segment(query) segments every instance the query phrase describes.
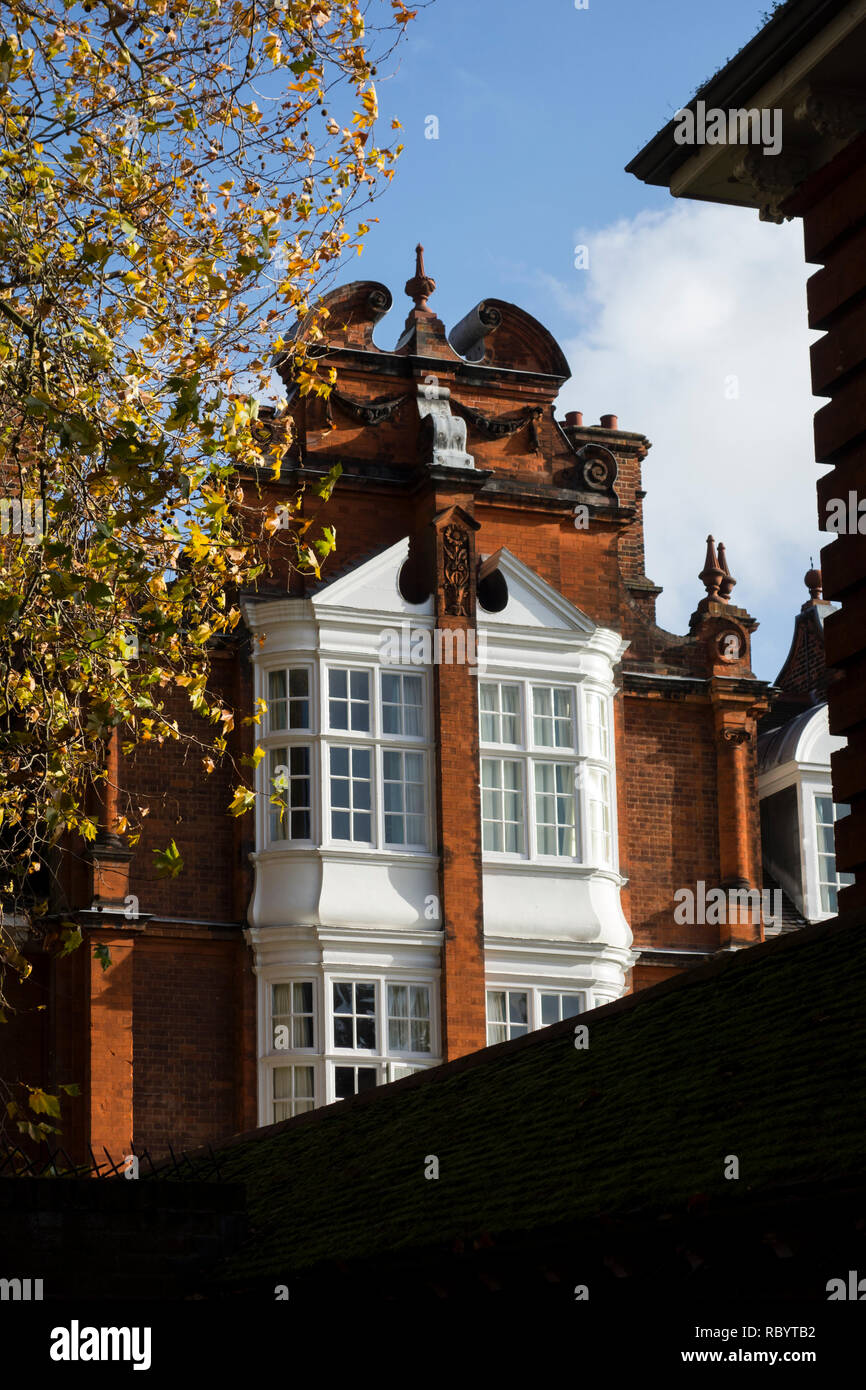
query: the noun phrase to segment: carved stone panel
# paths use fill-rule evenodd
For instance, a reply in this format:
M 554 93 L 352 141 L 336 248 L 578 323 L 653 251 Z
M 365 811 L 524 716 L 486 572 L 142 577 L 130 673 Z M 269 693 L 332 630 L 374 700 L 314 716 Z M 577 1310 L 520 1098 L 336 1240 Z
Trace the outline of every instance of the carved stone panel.
M 471 571 L 471 554 L 470 539 L 466 531 L 458 525 L 452 523 L 446 526 L 442 535 L 443 553 L 444 610 L 447 615 L 462 617 L 472 617 Z

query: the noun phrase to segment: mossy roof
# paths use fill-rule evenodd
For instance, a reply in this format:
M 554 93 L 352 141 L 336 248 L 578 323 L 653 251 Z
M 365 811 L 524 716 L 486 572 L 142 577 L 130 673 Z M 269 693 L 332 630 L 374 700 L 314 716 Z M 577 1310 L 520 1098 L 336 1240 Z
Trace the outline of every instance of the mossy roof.
M 711 1200 L 758 1194 L 792 1184 L 834 1184 L 864 1173 L 866 1078 L 862 1042 L 866 933 L 833 920 L 712 961 L 665 983 L 571 1020 L 252 1134 L 237 1137 L 218 1150 L 223 1179 L 245 1183 L 252 1233 L 219 1274 L 235 1285 L 272 1276 L 282 1278 L 324 1262 L 367 1258 L 487 1235 L 502 1238 L 585 1219 L 671 1210 L 702 1194 Z M 588 1026 L 588 1050 L 574 1048 L 575 1022 Z M 739 1160 L 739 1181 L 725 1179 L 728 1155 Z M 439 1178 L 424 1178 L 429 1155 L 439 1158 Z

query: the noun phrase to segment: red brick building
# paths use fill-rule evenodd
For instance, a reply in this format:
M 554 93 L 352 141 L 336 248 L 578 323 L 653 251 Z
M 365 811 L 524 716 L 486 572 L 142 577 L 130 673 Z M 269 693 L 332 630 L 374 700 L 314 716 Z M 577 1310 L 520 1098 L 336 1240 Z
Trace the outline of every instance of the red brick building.
M 644 573 L 643 470 L 650 442 L 609 415 L 589 427 L 576 412 L 557 420 L 555 400 L 570 372 L 558 344 L 527 312 L 497 299 L 480 302 L 449 334 L 426 301 L 435 287 L 419 259 L 406 291 L 414 303 L 393 349 L 373 341 L 392 296 L 383 285 L 359 281 L 329 294 L 323 361 L 338 373 L 329 399 L 289 393 L 295 438 L 283 483 L 261 482 L 263 507 L 273 515 L 301 480 L 314 481 L 339 461 L 344 472 L 326 512 L 337 533 L 337 560 L 315 584 L 277 572 L 244 600 L 245 632 L 215 654 L 215 680 L 242 715 L 265 699 L 256 818 L 229 818 L 230 772 L 206 778 L 168 745 L 113 766 L 102 837 L 69 877 L 68 900 L 55 906 L 82 921 L 88 946 L 67 961 L 36 960 L 36 990 L 48 1007 L 41 1037 L 19 1030 L 21 1068 L 51 1084 L 80 1079 L 85 1096 L 70 1105 L 63 1140 L 71 1150 L 186 1147 L 288 1116 L 614 1000 L 718 953 L 763 939 L 755 729 L 770 700 L 750 668 L 754 618 L 730 601 L 734 582 L 722 547 L 697 535 L 672 538 L 703 581 L 686 635 L 667 633 L 654 621 L 658 589 Z M 133 856 L 112 837 L 118 800 L 130 789 L 155 807 Z M 175 838 L 187 868 L 176 881 L 153 878 L 151 850 Z M 90 948 L 108 943 L 113 963 L 104 973 Z M 235 733 L 235 753 L 252 750 L 246 731 Z

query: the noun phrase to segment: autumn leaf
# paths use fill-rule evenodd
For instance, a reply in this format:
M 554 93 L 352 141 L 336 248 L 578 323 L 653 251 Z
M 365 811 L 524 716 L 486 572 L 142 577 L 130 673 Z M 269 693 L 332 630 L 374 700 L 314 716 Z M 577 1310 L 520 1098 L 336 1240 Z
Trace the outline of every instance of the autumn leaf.
M 183 867 L 183 860 L 173 839 L 165 850 L 154 850 L 155 868 L 157 876 L 173 878 L 178 876 Z

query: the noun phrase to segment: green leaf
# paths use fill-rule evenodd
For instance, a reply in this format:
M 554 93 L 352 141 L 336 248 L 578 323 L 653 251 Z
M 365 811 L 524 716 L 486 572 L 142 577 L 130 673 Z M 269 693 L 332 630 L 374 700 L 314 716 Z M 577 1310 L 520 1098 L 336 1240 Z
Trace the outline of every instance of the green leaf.
M 99 962 L 104 972 L 112 964 L 109 947 L 104 943 L 97 943 L 94 947 L 93 955 Z
M 80 947 L 83 941 L 83 937 L 79 928 L 74 925 L 68 925 L 62 933 L 61 937 L 62 945 L 59 953 L 61 957 L 65 956 L 69 954 Z
M 183 868 L 183 860 L 173 839 L 166 850 L 154 850 L 155 866 L 156 873 L 160 877 L 177 877 Z
M 56 1118 L 60 1118 L 60 1102 L 57 1096 L 51 1095 L 38 1088 L 31 1088 L 31 1094 L 29 1098 L 29 1104 L 32 1110 L 38 1114 L 46 1114 Z

